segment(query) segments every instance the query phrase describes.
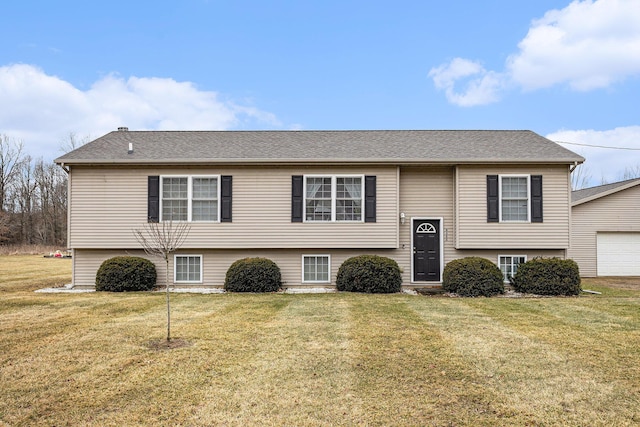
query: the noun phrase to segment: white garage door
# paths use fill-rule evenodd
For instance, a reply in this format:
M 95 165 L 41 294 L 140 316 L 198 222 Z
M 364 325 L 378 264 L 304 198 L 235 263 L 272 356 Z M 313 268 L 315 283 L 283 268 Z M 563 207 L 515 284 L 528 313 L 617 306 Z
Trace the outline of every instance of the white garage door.
M 597 268 L 598 276 L 640 276 L 640 233 L 597 233 Z

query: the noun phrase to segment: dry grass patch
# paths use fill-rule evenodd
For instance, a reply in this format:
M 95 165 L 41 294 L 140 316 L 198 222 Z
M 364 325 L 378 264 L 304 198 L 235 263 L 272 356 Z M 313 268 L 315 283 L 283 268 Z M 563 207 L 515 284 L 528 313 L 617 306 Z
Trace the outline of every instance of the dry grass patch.
M 72 260 L 68 258 L 45 258 L 41 255 L 6 255 L 0 257 L 0 292 L 31 291 L 46 287 L 53 287 L 62 286 L 71 282 L 71 270 Z
M 30 322 L 30 327 L 22 330 L 39 330 L 36 338 L 16 329 L 14 344 L 23 341 L 23 345 L 16 345 L 2 362 L 0 377 L 7 386 L 0 393 L 0 419 L 10 425 L 138 425 L 179 424 L 189 417 L 189 413 L 209 398 L 204 393 L 227 369 L 251 354 L 250 342 L 255 338 L 257 319 L 267 319 L 274 306 L 268 303 L 263 307 L 241 309 L 237 305 L 234 310 L 243 321 L 230 325 L 225 301 L 209 304 L 200 299 L 200 310 L 204 308 L 208 316 L 196 316 L 196 323 L 190 322 L 181 307 L 181 302 L 192 296 L 175 296 L 175 329 L 178 338 L 193 342 L 194 346 L 159 352 L 146 348 L 150 337 L 164 337 L 164 296 L 151 294 L 131 294 L 125 295 L 95 294 L 85 295 L 48 296 L 57 303 L 25 319 L 23 325 Z M 95 299 L 95 306 L 78 307 L 75 303 Z M 42 336 L 51 337 L 43 342 Z M 224 395 L 215 398 L 225 400 Z
M 238 365 L 228 366 L 230 375 L 224 375 L 205 392 L 208 397 L 189 421 L 199 425 L 211 425 L 222 422 L 227 425 L 343 425 L 352 411 L 358 412 L 353 399 L 345 398 L 343 392 L 354 380 L 348 358 L 342 357 L 348 345 L 346 329 L 349 306 L 331 295 L 306 295 L 302 297 L 289 295 L 264 295 L 247 299 L 252 305 L 261 300 L 277 301 L 283 305 L 276 315 L 259 323 L 260 331 L 253 339 L 250 352 L 228 355 Z
M 582 288 L 585 289 L 595 290 L 603 293 L 607 296 L 638 296 L 637 291 L 640 291 L 640 277 L 601 277 L 597 278 L 584 278 L 582 281 Z M 635 291 L 633 292 L 624 292 L 626 291 Z
M 419 316 L 409 303 L 428 303 L 429 299 L 418 297 L 360 296 L 353 302 L 350 351 L 357 380 L 351 392 L 362 399 L 365 416 L 355 425 L 497 425 L 510 422 L 512 411 L 501 411 L 494 403 L 495 395 L 483 385 L 484 379 L 470 367 L 462 356 L 440 332 Z
M 509 407 L 519 415 L 519 424 L 529 419 L 537 425 L 633 425 L 640 421 L 638 386 L 640 382 L 640 373 L 636 362 L 640 345 L 640 312 L 637 300 L 630 302 L 629 313 L 636 314 L 626 318 L 607 312 L 607 305 L 588 298 L 550 298 L 513 300 L 497 299 L 485 300 L 457 299 L 427 307 L 418 302 L 410 304 L 438 328 L 485 380 L 485 386 L 497 393 L 496 400 L 506 411 Z M 611 329 L 613 318 L 626 325 L 618 334 Z M 599 311 L 594 311 L 594 306 L 602 307 Z
M 13 283 L 0 300 L 0 426 L 129 425 L 205 426 L 288 425 L 322 426 L 393 425 L 476 426 L 636 425 L 640 423 L 640 291 L 604 287 L 604 295 L 573 298 L 503 299 L 430 298 L 425 296 L 340 294 L 262 294 L 172 295 L 172 325 L 178 347 L 164 350 L 160 344 L 165 336 L 166 306 L 162 293 L 34 294 L 10 277 L 2 283 Z

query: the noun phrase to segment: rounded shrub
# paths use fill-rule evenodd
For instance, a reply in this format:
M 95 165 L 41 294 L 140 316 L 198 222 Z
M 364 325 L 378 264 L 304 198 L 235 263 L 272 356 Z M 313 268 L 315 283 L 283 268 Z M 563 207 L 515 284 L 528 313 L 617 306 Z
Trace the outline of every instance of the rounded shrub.
M 155 286 L 157 277 L 156 270 L 154 263 L 145 258 L 129 256 L 119 256 L 105 260 L 101 265 L 96 274 L 96 291 L 120 292 L 135 291 L 146 291 L 151 290 Z
M 224 286 L 225 290 L 233 292 L 275 292 L 279 290 L 281 286 L 281 273 L 279 268 L 276 263 L 271 260 L 266 258 L 255 257 L 241 259 L 234 262 L 227 271 Z
M 503 276 L 498 266 L 487 259 L 479 257 L 468 257 L 460 259 L 452 260 L 445 267 L 443 274 L 443 289 L 448 292 L 455 293 L 461 296 L 469 297 L 488 296 L 504 293 L 504 282 Z
M 344 261 L 339 268 L 336 279 L 337 289 L 343 291 L 371 293 L 391 293 L 400 292 L 402 280 L 400 269 L 396 261 L 389 258 L 375 255 L 363 255 L 350 258 Z
M 519 292 L 543 295 L 578 295 L 581 290 L 581 279 L 579 273 L 579 268 L 576 262 L 570 259 L 550 258 L 535 258 L 519 265 L 515 276 L 511 279 L 511 283 L 515 290 Z

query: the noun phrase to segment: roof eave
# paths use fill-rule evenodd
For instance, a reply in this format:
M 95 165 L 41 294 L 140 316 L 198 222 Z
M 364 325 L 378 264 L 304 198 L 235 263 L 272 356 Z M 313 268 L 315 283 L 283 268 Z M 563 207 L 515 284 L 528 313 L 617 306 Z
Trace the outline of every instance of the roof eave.
M 216 165 L 220 164 L 235 165 L 267 165 L 316 164 L 356 164 L 413 165 L 488 164 L 571 164 L 582 163 L 585 159 L 546 159 L 542 158 L 526 159 L 497 159 L 493 158 L 471 159 L 426 159 L 404 158 L 382 159 L 356 159 L 334 158 L 306 159 L 299 158 L 285 159 L 180 159 L 115 159 L 111 160 L 97 159 L 68 159 L 58 158 L 53 161 L 61 166 L 70 165 L 153 165 L 164 166 L 187 165 Z

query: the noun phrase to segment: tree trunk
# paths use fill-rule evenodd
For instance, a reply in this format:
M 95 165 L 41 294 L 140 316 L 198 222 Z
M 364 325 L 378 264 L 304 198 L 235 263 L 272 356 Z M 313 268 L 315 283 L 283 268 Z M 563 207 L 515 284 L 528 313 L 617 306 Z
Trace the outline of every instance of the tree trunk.
M 166 263 L 165 278 L 166 290 L 166 294 L 167 316 L 167 342 L 171 341 L 170 332 L 170 306 L 169 283 L 169 259 L 167 258 L 165 259 Z

